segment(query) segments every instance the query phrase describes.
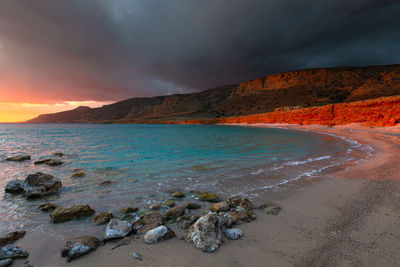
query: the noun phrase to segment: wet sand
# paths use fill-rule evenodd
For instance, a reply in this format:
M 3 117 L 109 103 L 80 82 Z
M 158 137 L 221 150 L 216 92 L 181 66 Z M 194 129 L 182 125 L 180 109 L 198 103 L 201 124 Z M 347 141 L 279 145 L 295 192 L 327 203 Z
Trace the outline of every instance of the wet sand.
M 378 152 L 373 159 L 360 163 L 346 171 L 338 172 L 331 177 L 318 178 L 302 190 L 286 190 L 278 194 L 264 194 L 262 198 L 253 202 L 256 206 L 266 200 L 272 200 L 277 202 L 284 208 L 277 216 L 267 215 L 256 209 L 257 220 L 237 226 L 244 231 L 244 237 L 234 241 L 225 239 L 225 243 L 215 253 L 207 254 L 193 247 L 180 238 L 184 233 L 177 231 L 178 237 L 153 245 L 144 244 L 143 238 L 134 238 L 130 244 L 111 250 L 116 244 L 109 243 L 94 252 L 68 264 L 58 254 L 63 243 L 51 237 L 30 233 L 15 243 L 30 252 L 29 262 L 36 266 L 221 266 L 398 266 L 400 261 L 400 143 L 396 137 L 384 135 L 387 130 L 400 135 L 400 128 L 371 129 L 352 125 L 341 127 L 328 128 L 316 126 L 290 126 L 295 128 L 336 134 L 370 145 Z M 138 261 L 131 256 L 134 251 L 142 255 L 143 261 Z M 22 266 L 25 260 L 17 260 L 14 266 Z

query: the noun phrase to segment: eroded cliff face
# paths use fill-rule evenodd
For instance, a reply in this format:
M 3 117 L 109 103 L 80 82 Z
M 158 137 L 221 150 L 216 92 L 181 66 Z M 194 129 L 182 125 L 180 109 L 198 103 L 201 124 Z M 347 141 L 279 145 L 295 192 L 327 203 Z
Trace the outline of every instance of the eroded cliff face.
M 100 123 L 111 122 L 138 123 L 156 121 L 175 121 L 235 117 L 246 115 L 268 113 L 282 107 L 294 107 L 301 108 L 325 106 L 330 104 L 345 103 L 388 96 L 400 95 L 400 65 L 391 65 L 387 66 L 349 67 L 302 70 L 271 75 L 250 81 L 243 82 L 237 85 L 224 86 L 197 93 L 154 97 L 150 98 L 134 98 L 122 101 L 109 105 L 94 109 L 83 107 L 74 110 L 52 114 L 42 115 L 28 122 L 85 122 Z M 293 113 L 301 117 L 300 110 Z M 302 112 L 313 112 L 311 109 Z M 310 119 L 303 115 L 304 120 Z M 316 108 L 321 112 L 321 108 Z
M 360 123 L 367 126 L 383 127 L 384 126 L 392 126 L 400 124 L 400 96 L 394 96 L 346 103 L 334 104 L 317 107 L 306 108 L 280 109 L 267 113 L 233 117 L 203 120 L 193 120 L 183 121 L 180 123 L 187 123 L 196 124 L 200 123 L 205 124 L 230 123 L 247 123 L 251 124 L 258 123 L 279 123 L 292 124 L 309 125 L 316 124 L 329 126 L 340 125 L 344 125 L 352 123 Z

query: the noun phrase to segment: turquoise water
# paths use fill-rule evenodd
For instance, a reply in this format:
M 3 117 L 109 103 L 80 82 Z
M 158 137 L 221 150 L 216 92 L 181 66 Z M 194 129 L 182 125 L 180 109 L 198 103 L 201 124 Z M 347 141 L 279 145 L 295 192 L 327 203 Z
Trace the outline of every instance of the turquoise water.
M 0 124 L 0 218 L 0 231 L 18 228 L 34 229 L 62 235 L 77 231 L 75 225 L 92 225 L 86 220 L 53 225 L 49 223 L 48 214 L 37 211 L 37 205 L 50 201 L 59 205 L 69 205 L 75 203 L 88 203 L 98 211 L 116 211 L 124 205 L 130 205 L 145 208 L 151 203 L 163 201 L 169 198 L 170 192 L 178 189 L 187 192 L 191 190 L 207 190 L 215 192 L 224 197 L 233 194 L 242 194 L 254 199 L 262 191 L 277 190 L 295 180 L 306 179 L 315 175 L 326 169 L 351 159 L 350 152 L 360 145 L 333 136 L 282 129 L 229 126 L 181 125 L 116 125 L 76 124 Z M 24 179 L 27 175 L 38 171 L 51 174 L 62 180 L 63 188 L 59 194 L 42 199 L 27 201 L 24 197 L 5 194 L 3 189 L 7 181 L 15 178 Z M 50 156 L 55 152 L 61 152 L 66 155 L 60 159 L 65 163 L 55 168 L 43 165 L 35 166 L 32 161 Z M 20 153 L 32 155 L 32 160 L 23 162 L 7 162 L 3 158 Z M 82 170 L 87 175 L 81 178 L 71 178 L 71 173 Z M 97 185 L 104 180 L 113 181 L 111 185 L 101 186 Z

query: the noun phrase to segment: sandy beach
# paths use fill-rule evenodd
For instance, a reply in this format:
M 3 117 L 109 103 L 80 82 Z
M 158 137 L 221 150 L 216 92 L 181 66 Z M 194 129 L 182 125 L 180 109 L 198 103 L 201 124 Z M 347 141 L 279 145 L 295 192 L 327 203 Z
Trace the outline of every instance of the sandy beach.
M 292 128 L 322 132 L 339 135 L 373 147 L 376 151 L 371 159 L 354 164 L 346 172 L 343 165 L 335 174 L 323 176 L 315 179 L 301 190 L 285 190 L 279 193 L 267 193 L 252 203 L 256 206 L 265 201 L 274 201 L 284 209 L 276 216 L 268 215 L 256 208 L 257 220 L 239 225 L 245 236 L 233 241 L 225 239 L 223 244 L 215 253 L 204 253 L 183 241 L 184 233 L 175 228 L 178 237 L 157 244 L 147 245 L 142 238 L 134 236 L 131 243 L 112 249 L 117 243 L 108 243 L 90 254 L 69 263 L 58 255 L 63 243 L 50 237 L 29 233 L 15 244 L 24 248 L 30 252 L 29 263 L 35 266 L 190 266 L 398 266 L 400 259 L 400 234 L 398 226 L 400 221 L 400 142 L 398 137 L 386 134 L 400 134 L 400 127 L 382 128 L 368 128 L 354 125 L 329 128 L 317 126 L 288 126 Z M 132 258 L 133 251 L 142 255 L 143 261 Z M 16 260 L 14 266 L 22 266 L 25 260 Z

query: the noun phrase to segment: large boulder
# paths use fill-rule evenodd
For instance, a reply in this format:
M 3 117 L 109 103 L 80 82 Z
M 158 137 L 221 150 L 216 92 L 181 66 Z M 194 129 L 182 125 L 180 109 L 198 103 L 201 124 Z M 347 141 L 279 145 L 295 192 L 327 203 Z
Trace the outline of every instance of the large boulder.
M 175 234 L 172 230 L 167 227 L 162 225 L 150 230 L 145 234 L 144 239 L 146 243 L 151 244 L 157 243 L 171 238 L 175 236 Z
M 29 255 L 29 253 L 14 245 L 7 245 L 0 248 L 0 260 L 11 258 L 12 259 L 23 258 L 27 258 Z
M 30 160 L 31 158 L 31 156 L 29 155 L 17 155 L 15 156 L 7 157 L 6 160 L 9 161 L 19 162 L 27 160 Z
M 56 193 L 61 187 L 62 185 L 61 180 L 56 178 L 53 176 L 48 174 L 44 174 L 40 172 L 36 172 L 38 173 L 27 175 L 29 176 L 25 179 L 24 184 L 25 193 L 28 198 L 41 197 Z
M 10 232 L 2 236 L 0 236 L 0 247 L 4 246 L 8 244 L 10 244 L 17 240 L 21 239 L 25 234 L 26 232 L 23 230 L 19 231 L 16 231 Z
M 187 236 L 187 240 L 195 247 L 200 249 L 204 252 L 213 252 L 218 249 L 218 248 L 222 243 L 222 233 L 219 219 L 217 215 L 213 214 L 207 214 L 207 215 L 200 217 L 189 229 Z
M 76 259 L 97 249 L 101 243 L 99 239 L 95 237 L 89 236 L 82 236 L 80 237 L 74 238 L 66 242 L 64 246 L 61 251 L 61 257 L 67 257 L 67 261 L 70 261 Z
M 7 193 L 18 194 L 24 192 L 24 181 L 17 179 L 13 179 L 15 180 L 8 181 L 5 188 L 5 192 Z
M 128 235 L 132 230 L 132 224 L 115 218 L 113 218 L 108 224 L 104 235 L 105 240 L 110 239 L 122 238 Z
M 94 214 L 96 212 L 89 205 L 85 204 L 76 204 L 66 207 L 61 207 L 54 210 L 50 212 L 50 216 L 53 223 L 63 222 L 66 221 L 74 219 L 78 219 L 90 216 Z

